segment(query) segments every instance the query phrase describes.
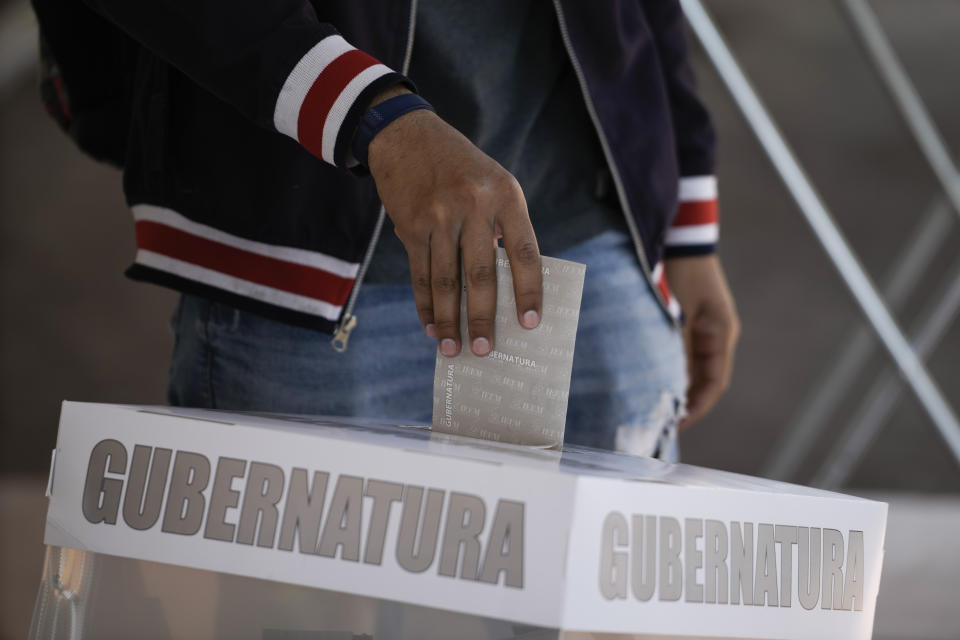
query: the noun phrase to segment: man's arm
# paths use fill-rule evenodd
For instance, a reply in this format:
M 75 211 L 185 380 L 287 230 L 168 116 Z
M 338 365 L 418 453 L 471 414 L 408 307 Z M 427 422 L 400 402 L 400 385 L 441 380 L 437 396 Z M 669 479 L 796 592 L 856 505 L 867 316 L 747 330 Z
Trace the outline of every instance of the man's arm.
M 290 136 L 315 155 L 339 167 L 348 166 L 351 142 L 366 108 L 401 91 L 405 78 L 345 41 L 331 24 L 321 23 L 307 0 L 276 0 L 242 4 L 225 0 L 153 0 L 144 4 L 127 0 L 87 0 L 88 4 L 150 50 L 259 125 Z M 520 324 L 530 329 L 538 325 L 541 314 L 541 280 L 539 251 L 519 185 L 509 173 L 432 112 L 420 110 L 403 115 L 383 129 L 370 143 L 368 162 L 380 196 L 409 254 L 416 304 L 426 333 L 437 338 L 442 354 L 453 355 L 460 352 L 459 311 L 461 255 L 467 277 L 467 307 L 470 344 L 476 355 L 486 355 L 493 347 L 493 322 L 496 311 L 496 279 L 494 239 L 501 232 L 512 267 Z
M 709 115 L 697 95 L 693 74 L 688 62 L 684 19 L 678 0 L 643 0 L 642 5 L 653 32 L 670 101 L 681 178 L 678 187 L 678 211 L 665 237 L 665 275 L 670 289 L 676 296 L 685 316 L 684 334 L 690 383 L 687 391 L 688 417 L 681 426 L 689 426 L 709 412 L 729 385 L 733 364 L 733 356 L 740 329 L 739 319 L 721 264 L 715 253 L 719 227 L 716 184 L 713 174 L 715 139 Z
M 716 180 L 711 176 L 680 178 L 678 211 L 666 238 L 664 273 L 670 289 L 677 299 L 685 315 L 684 336 L 688 366 L 689 386 L 687 391 L 688 415 L 680 427 L 690 426 L 710 411 L 729 386 L 736 344 L 740 333 L 740 325 L 734 302 L 719 259 L 715 253 L 718 231 Z
M 735 348 L 740 332 L 740 324 L 733 299 L 717 255 L 707 255 L 668 259 L 665 264 L 666 277 L 685 314 L 684 337 L 690 381 L 687 392 L 687 417 L 681 424 L 681 429 L 691 425 L 709 412 L 729 386 L 733 365 Z
M 332 165 L 346 166 L 349 142 L 367 104 L 383 89 L 405 81 L 404 77 L 344 40 L 333 25 L 319 20 L 311 4 L 305 0 L 272 0 L 268 2 L 245 3 L 226 0 L 152 0 L 148 2 L 130 2 L 126 0 L 85 0 L 89 6 L 122 29 L 137 42 L 236 109 L 257 125 L 290 136 L 312 153 Z

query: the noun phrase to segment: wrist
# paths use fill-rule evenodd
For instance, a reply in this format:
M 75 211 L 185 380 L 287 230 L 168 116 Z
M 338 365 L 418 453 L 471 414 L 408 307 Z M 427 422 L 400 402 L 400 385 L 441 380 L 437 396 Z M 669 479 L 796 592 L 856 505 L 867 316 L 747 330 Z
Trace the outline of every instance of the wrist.
M 364 115 L 355 135 L 352 145 L 354 156 L 358 162 L 370 168 L 371 164 L 370 154 L 379 155 L 384 142 L 392 140 L 396 136 L 390 135 L 398 126 L 400 120 L 416 119 L 417 113 L 422 117 L 425 112 L 433 112 L 433 107 L 419 96 L 409 91 L 404 91 L 392 96 L 383 96 L 382 100 L 373 104 Z M 386 142 L 388 146 L 396 145 L 394 141 Z
M 396 84 L 384 90 L 375 96 L 367 106 L 366 108 L 367 112 L 371 108 L 391 98 L 410 93 L 413 93 L 405 84 Z
M 732 300 L 720 260 L 716 254 L 700 255 L 668 259 L 664 261 L 665 274 L 671 290 L 688 316 L 696 314 L 697 309 L 705 305 L 709 306 L 726 305 L 725 300 Z

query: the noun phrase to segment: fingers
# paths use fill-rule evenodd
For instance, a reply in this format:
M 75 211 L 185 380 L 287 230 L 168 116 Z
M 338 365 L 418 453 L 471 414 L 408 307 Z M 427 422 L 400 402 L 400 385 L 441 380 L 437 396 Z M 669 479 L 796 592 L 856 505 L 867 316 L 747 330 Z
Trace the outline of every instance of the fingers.
M 433 315 L 440 352 L 445 356 L 451 357 L 460 353 L 461 343 L 459 325 L 460 293 L 461 289 L 458 233 L 451 229 L 439 228 L 434 230 L 430 240 L 430 278 L 433 301 Z
M 687 394 L 687 402 L 688 416 L 680 424 L 681 429 L 685 429 L 709 413 L 729 386 L 733 362 L 733 355 L 738 331 L 735 324 L 704 318 L 699 318 L 693 321 L 687 332 L 688 367 L 690 382 Z
M 705 358 L 695 359 L 691 364 L 690 385 L 687 392 L 687 405 L 688 415 L 679 426 L 684 429 L 690 426 L 705 416 L 717 402 L 725 389 L 725 385 L 721 376 L 717 375 L 721 365 L 719 354 Z
M 542 316 L 542 279 L 540 254 L 536 238 L 521 194 L 519 200 L 510 208 L 498 215 L 497 221 L 503 232 L 503 244 L 511 264 L 517 311 L 519 324 L 528 329 L 536 328 Z
M 531 330 L 539 325 L 542 312 L 542 282 L 539 251 L 522 192 L 514 177 L 488 159 L 491 173 L 474 183 L 460 176 L 452 188 L 431 190 L 435 201 L 427 207 L 417 207 L 418 213 L 402 208 L 393 211 L 395 231 L 407 249 L 414 295 L 419 317 L 426 334 L 437 339 L 440 353 L 451 358 L 461 352 L 463 339 L 468 339 L 471 352 L 480 357 L 488 355 L 493 349 L 497 299 L 496 249 L 498 237 L 503 236 L 503 245 L 511 262 L 518 323 Z M 466 336 L 460 335 L 461 276 L 466 284 Z
M 406 246 L 409 262 L 412 286 L 416 308 L 422 326 L 426 335 L 431 338 L 438 338 L 434 318 L 430 263 L 430 254 L 428 242 L 424 241 L 418 245 Z
M 492 226 L 483 220 L 465 227 L 460 239 L 466 285 L 468 331 L 471 350 L 476 356 L 484 357 L 493 349 L 494 326 L 497 298 L 497 278 L 495 260 L 495 241 Z

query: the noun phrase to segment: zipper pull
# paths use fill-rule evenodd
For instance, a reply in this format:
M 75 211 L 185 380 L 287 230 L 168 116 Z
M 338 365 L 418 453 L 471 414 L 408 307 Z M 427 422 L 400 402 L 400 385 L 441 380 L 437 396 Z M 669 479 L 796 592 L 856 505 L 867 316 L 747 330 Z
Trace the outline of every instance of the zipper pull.
M 357 325 L 357 317 L 346 313 L 331 342 L 331 344 L 334 350 L 341 353 L 346 351 L 350 335 Z

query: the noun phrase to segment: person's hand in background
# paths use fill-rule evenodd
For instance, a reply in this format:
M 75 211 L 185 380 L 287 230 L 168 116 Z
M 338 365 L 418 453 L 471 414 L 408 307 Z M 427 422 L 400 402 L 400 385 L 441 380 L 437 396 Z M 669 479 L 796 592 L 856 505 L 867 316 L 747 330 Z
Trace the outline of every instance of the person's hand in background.
M 735 305 L 720 262 L 716 255 L 671 258 L 665 261 L 666 279 L 685 314 L 684 334 L 689 380 L 687 399 L 688 416 L 680 424 L 680 428 L 686 428 L 706 415 L 713 407 L 728 387 L 732 372 L 735 348 L 740 332 L 740 324 Z
M 413 290 L 419 317 L 427 335 L 437 339 L 442 355 L 455 356 L 462 349 L 459 325 L 461 278 L 460 261 L 462 256 L 466 285 L 469 342 L 474 355 L 485 356 L 493 349 L 496 300 L 495 238 L 502 234 L 503 244 L 511 263 L 519 323 L 526 328 L 536 328 L 541 318 L 542 286 L 539 250 L 521 189 L 514 176 L 430 110 L 417 110 L 402 116 L 383 129 L 369 144 L 368 164 L 381 199 L 408 254 Z M 382 94 L 374 104 L 406 90 L 396 88 Z

